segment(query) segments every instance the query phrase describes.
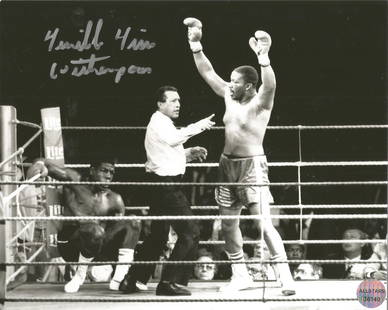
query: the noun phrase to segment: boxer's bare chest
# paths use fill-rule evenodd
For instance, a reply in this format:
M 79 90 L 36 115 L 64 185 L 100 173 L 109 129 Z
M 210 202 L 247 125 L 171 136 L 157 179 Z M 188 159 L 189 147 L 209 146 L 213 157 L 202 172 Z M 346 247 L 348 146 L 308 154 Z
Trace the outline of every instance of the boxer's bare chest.
M 83 186 L 70 189 L 68 188 L 64 189 L 64 198 L 65 210 L 67 205 L 72 209 L 71 207 L 76 208 L 84 214 L 101 216 L 108 215 L 110 211 L 114 207 L 112 202 L 111 195 L 110 191 L 105 191 L 93 192 L 89 187 Z
M 244 105 L 230 99 L 225 101 L 226 105 L 225 113 L 223 119 L 227 135 L 228 134 L 238 134 L 243 135 L 247 134 L 257 136 L 261 136 L 262 132 L 266 125 L 268 121 L 268 117 L 265 112 L 259 110 L 256 103 L 253 99 L 251 102 Z
M 226 104 L 226 108 L 225 113 L 223 119 L 225 125 L 240 126 L 248 124 L 255 120 L 256 116 L 256 112 L 251 105 L 242 105 L 236 102 L 230 101 Z

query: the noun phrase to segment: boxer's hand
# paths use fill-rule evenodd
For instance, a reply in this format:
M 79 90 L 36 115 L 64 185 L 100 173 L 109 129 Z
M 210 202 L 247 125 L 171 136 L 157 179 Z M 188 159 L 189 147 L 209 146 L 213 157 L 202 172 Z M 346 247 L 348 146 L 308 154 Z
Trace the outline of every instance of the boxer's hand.
M 207 156 L 207 151 L 206 149 L 202 147 L 196 146 L 197 147 L 193 147 L 190 149 L 190 153 L 192 160 L 199 160 L 201 162 L 205 160 Z
M 255 37 L 251 37 L 249 40 L 249 44 L 252 49 L 258 56 L 259 64 L 262 66 L 268 66 L 270 65 L 270 61 L 268 55 L 269 50 L 272 42 L 270 35 L 263 31 L 259 30 L 255 32 Z
M 387 278 L 387 271 L 383 270 L 378 270 L 373 273 L 373 279 L 380 280 L 386 280 Z
M 216 114 L 213 114 L 195 123 L 202 131 L 207 130 L 208 130 L 215 125 L 215 122 L 211 120 L 215 115 Z
M 184 19 L 183 23 L 188 27 L 188 38 L 190 46 L 191 49 L 193 53 L 197 53 L 201 51 L 202 51 L 202 46 L 200 42 L 200 41 L 202 37 L 202 25 L 201 21 L 197 19 L 192 17 L 189 17 Z
M 27 178 L 30 178 L 40 173 L 41 175 L 41 177 L 46 177 L 48 174 L 48 170 L 46 166 L 43 161 L 39 160 L 32 164 L 32 166 L 28 169 L 27 174 Z

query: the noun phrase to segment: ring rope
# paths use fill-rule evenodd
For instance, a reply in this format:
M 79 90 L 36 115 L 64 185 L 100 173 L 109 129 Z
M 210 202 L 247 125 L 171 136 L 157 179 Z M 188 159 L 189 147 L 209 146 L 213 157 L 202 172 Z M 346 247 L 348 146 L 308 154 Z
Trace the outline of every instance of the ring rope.
M 349 261 L 344 259 L 332 260 L 318 260 L 310 259 L 290 260 L 286 259 L 284 260 L 243 260 L 239 261 L 223 260 L 215 260 L 210 263 L 213 264 L 280 264 L 284 263 L 297 264 L 305 263 L 318 264 L 343 264 Z M 69 265 L 128 265 L 128 262 L 108 261 L 79 262 L 67 262 L 63 261 L 47 262 L 29 262 L 5 262 L 4 265 L 9 266 L 22 266 L 27 265 L 31 266 L 42 265 L 54 265 L 56 266 Z M 132 265 L 149 265 L 153 264 L 172 265 L 180 264 L 189 265 L 196 265 L 209 264 L 209 262 L 201 262 L 194 260 L 180 261 L 166 260 L 158 261 L 133 261 L 129 263 Z M 386 260 L 381 259 L 379 260 L 352 260 L 352 263 L 364 264 L 373 263 L 385 263 Z
M 19 125 L 22 125 L 28 127 L 40 129 L 43 128 L 40 125 L 33 123 L 25 121 L 21 121 L 17 120 L 16 121 L 12 121 L 11 123 Z
M 302 207 L 305 209 L 336 209 L 340 208 L 345 209 L 386 209 L 388 208 L 387 204 L 323 204 L 315 205 L 304 204 L 300 205 L 270 205 L 270 209 L 299 209 Z M 196 210 L 217 210 L 220 208 L 216 205 L 202 205 L 200 206 L 191 206 L 191 209 Z M 133 211 L 138 210 L 149 210 L 149 206 L 125 206 L 125 209 Z M 26 208 L 36 209 L 38 210 L 43 209 L 43 207 L 34 205 L 22 204 L 19 206 Z M 243 209 L 247 209 L 244 205 Z
M 147 215 L 149 216 L 57 216 L 45 217 L 41 216 L 21 217 L 3 217 L 3 220 L 8 221 L 22 221 L 26 220 L 45 221 L 116 221 L 151 220 L 196 220 L 237 219 L 242 219 L 246 220 L 250 219 L 257 220 L 268 217 L 260 215 L 202 215 L 180 216 L 153 216 Z M 277 219 L 298 219 L 301 217 L 304 219 L 388 219 L 388 214 L 315 214 L 313 215 L 271 215 L 270 218 Z
M 333 244 L 356 243 L 366 243 L 370 244 L 377 243 L 387 244 L 387 241 L 384 239 L 371 239 L 355 240 L 351 240 L 345 239 L 347 240 L 324 239 L 320 240 L 303 240 L 297 239 L 299 240 L 283 240 L 283 244 Z M 222 240 L 209 240 L 207 241 L 199 241 L 199 245 L 221 245 L 226 243 Z M 24 245 L 27 246 L 36 246 L 44 244 L 43 242 L 24 242 L 22 243 L 17 243 L 13 245 L 9 245 L 8 247 L 15 247 Z M 255 245 L 260 242 L 257 240 L 244 240 L 242 244 L 251 244 Z M 144 241 L 138 241 L 138 244 L 142 244 Z M 168 244 L 175 244 L 175 242 L 168 242 Z
M 378 125 L 325 125 L 307 126 L 303 125 L 283 126 L 267 126 L 267 129 L 272 130 L 306 130 L 333 129 L 368 129 L 373 128 L 377 129 L 384 128 L 388 128 L 388 125 L 384 124 Z M 62 130 L 122 130 L 144 130 L 148 127 L 144 126 L 62 126 Z M 223 126 L 214 126 L 209 130 L 223 130 L 226 128 Z
M 354 239 L 350 240 L 349 239 L 339 240 L 334 239 L 316 240 L 304 240 L 299 239 L 295 240 L 282 240 L 283 244 L 333 244 L 356 243 L 378 243 L 387 244 L 387 241 L 384 239 L 364 239 L 358 240 Z M 210 245 L 225 244 L 225 241 L 221 240 L 211 240 L 207 241 L 199 241 L 199 244 L 204 245 Z M 245 240 L 244 239 L 243 244 L 251 244 L 255 245 L 261 242 L 259 241 L 261 240 Z M 174 244 L 173 241 L 172 244 Z
M 312 240 L 302 240 L 299 239 L 295 240 L 283 240 L 283 244 L 333 244 L 356 243 L 366 243 L 371 244 L 376 243 L 387 244 L 387 241 L 384 239 L 373 239 L 351 240 L 347 239 L 341 240 L 332 239 Z M 209 240 L 207 241 L 199 241 L 199 245 L 221 245 L 226 243 L 222 240 Z M 9 245 L 9 247 L 13 246 L 17 247 L 22 245 L 29 246 L 35 246 L 45 244 L 42 242 L 25 242 L 21 243 L 17 243 L 14 245 Z M 259 240 L 244 240 L 242 244 L 248 244 L 255 245 L 259 243 Z M 138 241 L 138 244 L 142 244 L 144 241 Z M 175 242 L 168 242 L 168 244 L 175 244 Z
M 270 205 L 270 209 L 299 209 L 302 207 L 305 209 L 335 209 L 339 208 L 348 209 L 346 208 L 353 209 L 357 208 L 362 209 L 371 209 L 369 208 L 376 209 L 386 209 L 388 208 L 387 204 L 330 204 L 308 205 L 303 204 L 301 205 Z M 202 205 L 200 206 L 191 206 L 191 209 L 200 210 L 217 210 L 220 208 L 216 205 Z M 125 210 L 149 210 L 149 206 L 125 206 Z M 245 206 L 243 209 L 247 209 Z
M 387 244 L 387 241 L 384 239 L 371 239 L 351 240 L 347 239 L 341 240 L 332 239 L 312 240 L 302 240 L 299 239 L 295 240 L 283 240 L 283 244 L 333 244 L 356 243 L 366 243 L 371 244 L 376 243 Z M 207 241 L 199 241 L 199 245 L 221 245 L 226 243 L 222 240 L 209 240 Z M 13 246 L 19 246 L 23 245 L 30 246 L 35 246 L 45 244 L 42 242 L 24 242 L 22 243 L 17 243 Z M 255 245 L 259 243 L 259 240 L 244 240 L 242 244 L 248 244 Z M 142 244 L 144 241 L 138 241 L 138 244 Z M 168 242 L 168 244 L 175 244 L 175 242 Z M 8 246 L 11 247 L 13 245 Z
M 22 235 L 23 235 L 25 231 L 29 229 L 30 226 L 36 222 L 32 220 L 24 226 L 12 239 L 10 239 L 6 245 L 8 247 L 14 242 Z M 38 216 L 43 216 L 45 213 L 45 209 L 38 214 Z
M 38 181 L 34 182 L 27 180 L 29 181 L 0 181 L 0 184 L 7 185 L 32 184 L 39 185 L 98 185 L 123 186 L 300 186 L 326 186 L 349 185 L 388 185 L 388 181 L 335 181 L 313 182 L 285 182 L 263 183 L 246 183 L 224 182 L 176 182 L 99 182 L 77 181 Z
M 21 183 L 18 183 L 22 185 L 18 187 L 18 188 L 7 196 L 3 198 L 3 202 L 6 204 L 13 198 L 17 195 L 23 190 L 30 184 L 36 184 L 35 181 L 41 177 L 41 174 L 38 173 L 26 181 L 22 181 Z
M 12 274 L 8 277 L 6 281 L 6 285 L 8 285 L 10 281 L 11 281 L 30 264 L 35 262 L 31 262 L 46 248 L 46 245 L 45 244 L 41 245 L 39 249 L 37 249 L 31 257 L 29 257 L 27 261 L 20 265 L 24 265 L 25 266 L 18 269 Z
M 284 240 L 282 244 L 336 244 L 353 243 L 351 244 L 358 243 L 376 243 L 387 244 L 387 241 L 384 239 L 363 239 L 359 240 L 355 239 L 348 239 L 334 240 L 330 239 L 324 240 L 326 239 L 318 240 L 304 240 L 298 239 L 296 240 Z M 199 241 L 199 245 L 220 245 L 225 244 L 225 240 L 210 240 L 206 241 Z M 260 244 L 261 240 L 243 240 L 242 244 L 248 244 L 255 245 Z M 166 242 L 172 245 L 177 242 Z M 144 241 L 138 241 L 138 244 L 142 244 Z
M 306 127 L 302 126 L 297 126 L 297 129 L 307 129 L 307 125 Z M 294 164 L 296 164 L 296 166 L 301 166 L 301 163 L 299 162 Z M 12 194 L 7 197 L 7 198 L 11 199 L 13 197 L 10 197 L 13 193 Z M 302 182 L 297 182 L 299 183 L 298 186 L 302 185 L 300 183 Z M 18 270 L 20 272 L 23 268 L 23 267 Z M 289 300 L 291 299 L 287 298 L 283 300 Z M 241 301 L 241 299 L 236 299 L 239 301 Z M 316 129 L 317 126 L 313 126 L 315 127 L 314 129 Z M 224 128 L 222 127 L 220 128 L 216 128 L 219 129 Z M 155 262 L 160 264 L 159 260 L 158 262 Z M 17 275 L 13 275 L 12 277 L 16 276 Z M 230 261 L 226 261 L 229 263 L 230 263 Z M 150 219 L 148 216 L 147 219 Z M 32 142 L 31 140 L 30 144 Z M 308 217 L 311 218 L 311 217 L 312 216 Z M 30 220 L 32 219 L 30 218 L 29 218 Z M 249 262 L 252 263 L 252 262 L 253 261 Z M 195 262 L 196 264 L 198 263 L 196 262 Z M 7 279 L 10 280 L 10 279 L 11 278 Z M 341 300 L 343 300 L 342 297 Z M 357 300 L 356 297 L 355 300 Z M 175 298 L 174 301 L 176 301 Z M 334 299 L 329 299 L 332 300 Z M 327 127 L 326 125 L 325 127 Z M 343 127 L 342 125 L 341 127 Z M 370 128 L 369 126 L 368 128 Z M 24 151 L 24 149 L 22 150 Z M 19 154 L 22 154 L 23 152 L 22 153 Z M 224 300 L 223 298 L 222 300 Z M 74 220 L 74 217 L 73 218 Z M 263 297 L 264 299 L 264 296 Z M 261 300 L 262 302 L 262 299 Z
M 11 176 L 11 177 L 16 175 L 16 172 L 11 170 L 6 170 L 8 171 L 0 171 L 0 176 Z
M 44 242 L 22 242 L 20 243 L 18 242 L 13 245 L 9 245 L 8 247 L 12 247 L 27 246 L 25 247 L 39 246 L 44 244 L 48 244 Z
M 388 166 L 388 161 L 335 161 L 313 162 L 304 162 L 298 161 L 296 162 L 269 162 L 267 166 L 278 167 L 286 167 L 293 166 L 297 167 L 318 166 Z M 185 167 L 219 167 L 218 161 L 213 163 L 187 163 Z M 144 168 L 146 164 L 142 163 L 122 164 L 115 164 L 115 167 L 120 168 Z M 65 167 L 72 168 L 89 168 L 91 164 L 65 164 Z M 24 166 L 31 166 L 33 163 L 23 163 Z
M 0 168 L 10 161 L 11 160 L 16 157 L 23 154 L 25 149 L 37 138 L 38 138 L 43 131 L 41 127 L 23 146 L 19 147 L 17 151 L 12 154 L 8 157 L 3 160 L 0 164 Z
M 386 240 L 382 239 L 376 239 L 354 240 L 301 240 L 284 240 L 283 243 L 286 244 L 333 244 L 356 243 L 364 243 L 369 244 L 378 243 L 387 244 Z M 39 246 L 45 244 L 44 242 L 26 242 L 20 243 L 18 242 L 14 244 L 7 245 L 8 248 L 15 247 L 24 246 L 28 247 L 35 246 Z M 198 244 L 201 245 L 222 245 L 226 242 L 222 240 L 215 240 L 213 241 L 199 241 Z M 244 240 L 242 244 L 246 244 L 255 245 L 260 242 L 257 240 Z M 144 241 L 138 241 L 138 244 L 142 244 Z M 175 242 L 168 242 L 168 244 L 175 244 Z
M 289 297 L 279 298 L 223 298 L 180 298 L 176 297 L 172 298 L 167 298 L 149 297 L 143 298 L 121 297 L 101 297 L 97 298 L 81 297 L 50 298 L 32 297 L 24 297 L 14 298 L 6 297 L 3 301 L 12 302 L 93 302 L 155 302 L 226 302 L 259 302 L 292 301 L 296 302 L 303 301 L 355 301 L 359 299 L 348 297 L 334 298 L 293 298 Z
M 43 207 L 41 206 L 33 205 L 23 204 L 19 204 L 19 206 L 24 208 L 35 209 L 39 211 L 43 209 Z M 13 203 L 12 206 L 15 206 L 16 204 L 17 203 Z M 34 197 L 38 196 L 39 195 L 35 195 Z
M 4 166 L 7 163 L 19 155 L 23 154 L 24 150 L 21 146 L 17 151 L 13 153 L 3 160 L 0 164 L 0 168 Z
M 292 164 L 299 167 L 303 165 L 303 166 L 307 165 L 306 166 L 310 164 L 311 165 L 318 165 L 315 163 L 301 163 L 301 161 L 297 162 Z M 343 162 L 338 162 L 334 164 L 332 165 L 343 165 Z M 382 163 L 380 161 L 378 165 L 385 165 L 387 164 L 386 162 Z M 376 165 L 371 162 L 370 162 L 365 165 Z M 305 129 L 301 127 L 303 126 L 298 126 L 298 129 Z M 348 165 L 355 165 L 353 162 L 353 164 L 348 162 Z M 299 183 L 298 186 L 302 186 L 301 182 L 297 182 Z M 160 264 L 160 261 L 158 261 L 154 263 L 156 263 Z M 326 163 L 324 163 L 324 165 L 329 165 Z M 284 300 L 291 300 L 288 298 Z M 302 219 L 301 218 L 300 215 L 298 218 Z M 147 217 L 147 219 L 150 219 L 150 217 Z M 230 261 L 227 261 L 227 263 L 230 263 Z M 238 301 L 241 301 L 241 299 L 238 299 Z M 193 262 L 196 264 L 197 264 L 197 262 Z M 359 165 L 359 162 L 356 163 Z M 251 260 L 250 263 L 253 263 Z M 334 241 L 338 241 L 340 240 L 336 240 Z M 142 166 L 144 167 L 143 163 Z M 311 218 L 311 216 L 308 217 Z M 313 126 L 316 127 L 318 126 Z M 329 299 L 332 300 L 334 299 Z M 369 126 L 368 128 L 370 128 Z M 283 162 L 282 164 L 284 164 Z M 285 164 L 287 164 L 286 162 Z M 216 165 L 218 165 L 217 163 Z M 99 219 L 101 219 L 100 217 Z M 74 220 L 74 217 L 73 218 Z M 31 218 L 30 219 L 31 221 Z
M 43 130 L 41 127 L 27 142 L 23 144 L 21 148 L 24 150 L 25 149 L 37 138 L 40 136 L 43 131 Z

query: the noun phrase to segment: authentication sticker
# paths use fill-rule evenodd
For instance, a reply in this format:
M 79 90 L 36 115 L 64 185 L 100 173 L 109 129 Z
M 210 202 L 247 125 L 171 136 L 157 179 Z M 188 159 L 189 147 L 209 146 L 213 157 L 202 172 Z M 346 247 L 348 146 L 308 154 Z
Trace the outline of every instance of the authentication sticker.
M 375 308 L 381 305 L 385 300 L 386 294 L 386 290 L 384 285 L 381 281 L 373 280 L 364 280 L 358 287 L 357 292 L 357 296 L 360 303 L 364 306 L 368 308 Z

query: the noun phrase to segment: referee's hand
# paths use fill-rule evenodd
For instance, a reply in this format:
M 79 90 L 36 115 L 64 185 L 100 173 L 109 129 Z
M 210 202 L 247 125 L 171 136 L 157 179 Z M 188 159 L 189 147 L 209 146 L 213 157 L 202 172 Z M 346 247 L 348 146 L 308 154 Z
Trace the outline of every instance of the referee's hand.
M 201 162 L 205 160 L 207 156 L 207 150 L 203 147 L 195 146 L 197 147 L 192 147 L 190 151 L 190 154 L 193 160 L 199 160 Z

